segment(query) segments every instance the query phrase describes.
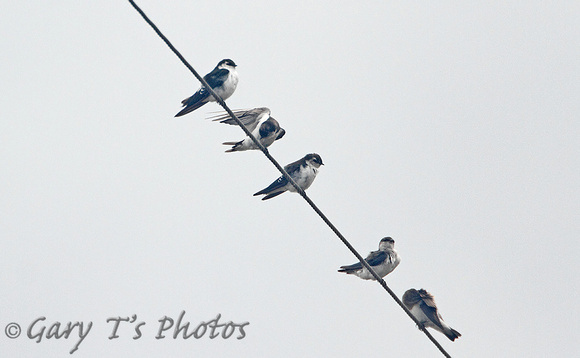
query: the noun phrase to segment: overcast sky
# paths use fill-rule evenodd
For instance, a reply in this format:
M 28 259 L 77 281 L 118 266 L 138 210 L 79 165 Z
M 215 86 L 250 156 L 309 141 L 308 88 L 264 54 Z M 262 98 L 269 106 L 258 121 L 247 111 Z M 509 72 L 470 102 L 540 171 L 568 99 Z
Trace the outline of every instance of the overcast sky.
M 195 78 L 126 1 L 0 2 L 0 240 L 0 351 L 11 357 L 66 357 L 78 342 L 78 325 L 68 338 L 46 338 L 53 323 L 83 322 L 86 336 L 72 357 L 214 356 L 219 357 L 436 357 L 442 355 L 377 283 L 338 273 L 338 267 L 357 260 L 299 195 L 289 192 L 264 203 L 253 195 L 280 175 L 260 152 L 226 153 L 222 142 L 243 139 L 242 130 L 205 119 L 221 108 L 213 102 L 179 119 L 180 101 L 200 87 Z M 576 1 L 485 2 L 300 1 L 280 4 L 270 1 L 141 1 L 137 2 L 201 75 L 208 73 L 224 57 L 236 61 L 241 79 L 236 92 L 227 102 L 232 109 L 268 106 L 287 134 L 269 149 L 282 166 L 315 151 L 325 163 L 307 193 L 362 255 L 377 249 L 381 237 L 392 236 L 403 262 L 385 280 L 400 297 L 409 287 L 431 291 L 446 322 L 463 335 L 453 343 L 439 332 L 431 331 L 452 357 L 552 357 L 580 355 L 578 324 L 580 205 L 580 123 L 580 4 Z M 173 339 L 173 328 L 156 340 L 163 316 L 177 321 L 182 310 L 191 330 L 221 314 L 219 323 L 243 324 L 244 338 L 238 328 L 231 337 Z M 116 339 L 110 339 L 115 324 L 107 318 L 136 316 L 133 323 L 120 322 Z M 22 327 L 19 338 L 8 338 L 17 328 Z M 35 343 L 43 326 L 47 327 L 39 343 Z

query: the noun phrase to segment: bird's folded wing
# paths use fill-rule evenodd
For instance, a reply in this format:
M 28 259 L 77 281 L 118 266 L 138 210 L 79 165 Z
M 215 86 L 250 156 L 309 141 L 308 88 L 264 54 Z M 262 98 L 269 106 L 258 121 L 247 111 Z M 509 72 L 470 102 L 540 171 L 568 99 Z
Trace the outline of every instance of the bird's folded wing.
M 219 86 L 223 85 L 223 84 L 227 79 L 229 74 L 229 70 L 222 68 L 220 69 L 215 69 L 213 70 L 205 76 L 204 75 L 204 79 L 209 85 L 212 89 Z
M 420 304 L 420 308 L 429 319 L 432 322 L 442 330 L 444 330 L 444 329 L 440 321 L 436 308 L 432 307 L 428 305 L 423 301 Z
M 419 290 L 419 294 L 421 298 L 420 307 L 427 317 L 436 325 L 443 330 L 444 329 L 442 325 L 438 314 L 437 309 L 433 296 L 425 290 Z
M 376 266 L 384 262 L 388 257 L 387 253 L 383 252 L 385 251 L 375 251 L 370 253 L 365 260 L 371 266 Z
M 282 176 L 275 181 L 266 188 L 254 194 L 254 196 L 258 195 L 271 193 L 276 191 L 277 190 L 282 188 L 288 184 L 288 181 Z
M 375 266 L 381 264 L 385 259 L 387 255 L 385 252 L 381 251 L 374 251 L 369 254 L 365 260 L 370 266 Z M 349 271 L 359 270 L 363 268 L 363 266 L 361 262 L 357 262 L 357 263 L 351 265 L 345 266 L 341 266 L 341 270 L 342 269 Z
M 346 272 L 353 271 L 357 271 L 363 268 L 362 264 L 359 262 L 357 262 L 357 263 L 349 265 L 341 266 L 340 269 Z
M 300 159 L 296 161 L 289 164 L 284 167 L 284 169 L 288 174 L 292 176 L 293 174 L 294 173 L 298 173 L 296 172 L 300 171 L 301 167 L 304 162 L 303 159 Z

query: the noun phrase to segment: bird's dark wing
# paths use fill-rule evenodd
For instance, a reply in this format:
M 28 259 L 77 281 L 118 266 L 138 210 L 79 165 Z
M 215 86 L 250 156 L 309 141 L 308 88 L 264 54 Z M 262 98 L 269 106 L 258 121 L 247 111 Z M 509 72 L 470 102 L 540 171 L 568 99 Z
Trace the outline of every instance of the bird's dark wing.
M 232 111 L 248 129 L 249 131 L 253 131 L 256 127 L 262 115 L 270 115 L 270 109 L 263 107 L 261 108 L 256 108 L 248 110 L 247 109 L 237 110 Z M 237 125 L 233 118 L 230 117 L 228 113 L 222 112 L 216 116 L 208 118 L 218 122 L 233 125 Z
M 383 262 L 387 255 L 384 251 L 374 251 L 369 254 L 364 260 L 371 266 L 375 266 Z M 351 265 L 345 266 L 341 266 L 339 272 L 350 272 L 359 270 L 363 268 L 362 262 L 358 262 Z
M 215 69 L 211 71 L 211 72 L 204 76 L 204 79 L 209 85 L 212 89 L 219 86 L 223 85 L 223 84 L 227 79 L 229 74 L 229 70 L 224 68 L 219 69 L 215 67 Z
M 174 116 L 177 117 L 182 116 L 195 110 L 199 108 L 207 103 L 207 99 L 209 96 L 209 92 L 203 86 L 191 96 L 187 98 L 182 101 L 183 109 L 178 113 Z
M 437 308 L 435 303 L 433 295 L 430 294 L 430 293 L 423 289 L 420 289 L 418 292 L 419 297 L 426 305 L 435 309 Z
M 275 181 L 266 188 L 252 195 L 256 196 L 264 194 L 269 194 L 274 192 L 282 188 L 288 184 L 288 182 L 284 176 L 281 176 Z M 274 197 L 269 195 L 268 195 L 270 197 Z M 266 199 L 265 197 L 264 200 Z
M 285 166 L 284 169 L 291 177 L 292 175 L 292 174 L 297 172 L 300 171 L 302 165 L 306 164 L 305 163 L 304 159 L 302 158 Z
M 342 272 L 348 272 L 346 273 L 357 271 L 363 268 L 362 264 L 359 262 L 356 263 L 351 265 L 349 265 L 341 266 L 339 270 L 337 271 Z
M 388 256 L 384 251 L 378 251 L 374 251 L 369 254 L 365 259 L 366 262 L 371 266 L 376 266 L 380 264 L 386 260 Z
M 420 296 L 421 300 L 419 304 L 421 309 L 428 318 L 437 326 L 443 330 L 444 329 L 440 321 L 435 302 L 433 296 L 425 290 L 422 289 L 418 291 Z

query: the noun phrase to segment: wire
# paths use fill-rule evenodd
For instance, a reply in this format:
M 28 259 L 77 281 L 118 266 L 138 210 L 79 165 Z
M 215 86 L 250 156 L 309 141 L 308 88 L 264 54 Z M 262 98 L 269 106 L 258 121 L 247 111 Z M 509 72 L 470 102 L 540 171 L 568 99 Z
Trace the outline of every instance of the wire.
M 147 16 L 133 0 L 128 0 L 135 9 L 167 45 L 210 93 L 229 115 L 234 120 L 259 148 L 264 154 L 314 210 L 362 264 L 388 293 L 435 345 L 445 357 L 452 358 L 439 343 L 415 317 L 388 286 L 384 280 L 379 276 L 332 223 L 326 216 L 296 183 L 284 169 L 270 154 L 266 147 L 263 146 L 231 110 L 222 98 L 215 93 L 202 76 L 199 75 L 196 71 Z

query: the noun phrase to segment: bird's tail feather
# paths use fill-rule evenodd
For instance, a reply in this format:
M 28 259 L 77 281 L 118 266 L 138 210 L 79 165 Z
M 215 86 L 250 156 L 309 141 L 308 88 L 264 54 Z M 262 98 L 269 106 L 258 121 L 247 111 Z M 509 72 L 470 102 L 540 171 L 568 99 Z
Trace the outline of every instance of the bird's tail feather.
M 449 328 L 449 330 L 445 332 L 445 335 L 452 341 L 453 341 L 461 336 L 461 334 L 457 331 L 451 328 Z
M 238 141 L 240 142 L 224 142 L 223 145 L 232 145 L 233 147 L 225 151 L 226 152 L 232 152 L 239 151 L 238 149 L 242 144 L 243 141 Z

